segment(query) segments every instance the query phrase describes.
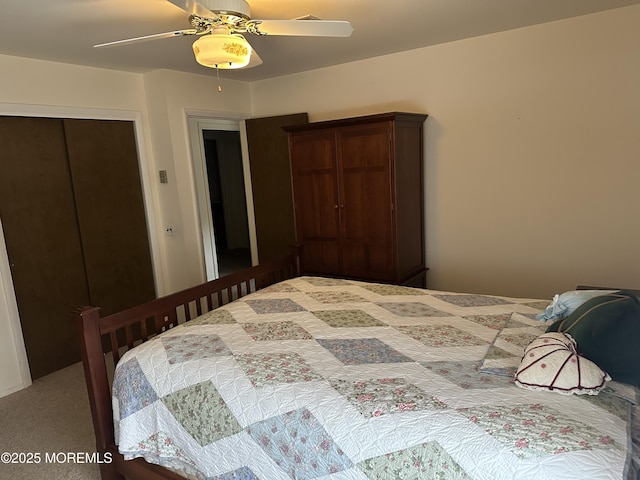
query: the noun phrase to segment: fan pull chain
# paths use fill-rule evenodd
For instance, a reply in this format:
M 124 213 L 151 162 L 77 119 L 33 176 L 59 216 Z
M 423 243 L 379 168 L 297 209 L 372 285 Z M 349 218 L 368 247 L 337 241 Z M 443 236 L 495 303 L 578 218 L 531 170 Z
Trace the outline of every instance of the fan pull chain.
M 220 84 L 219 83 L 219 71 L 217 63 L 215 66 L 216 70 L 217 77 L 218 83 L 217 90 L 218 92 L 222 92 L 222 88 Z

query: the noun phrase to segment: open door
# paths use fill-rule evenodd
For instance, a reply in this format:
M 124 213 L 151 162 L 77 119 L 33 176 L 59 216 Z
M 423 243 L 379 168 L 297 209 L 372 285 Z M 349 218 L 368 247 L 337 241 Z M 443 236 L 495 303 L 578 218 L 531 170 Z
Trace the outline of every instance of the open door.
M 240 269 L 250 266 L 256 262 L 252 253 L 256 241 L 252 236 L 251 207 L 247 205 L 249 188 L 248 184 L 248 165 L 242 150 L 241 127 L 239 120 L 198 117 L 189 117 L 190 140 L 193 162 L 204 259 L 207 280 L 211 280 Z
M 285 126 L 308 123 L 308 113 L 300 113 L 288 115 L 250 119 L 245 121 L 249 158 L 257 244 L 259 261 L 264 262 L 288 254 L 291 246 L 295 241 L 295 229 L 288 144 L 288 134 L 281 128 Z

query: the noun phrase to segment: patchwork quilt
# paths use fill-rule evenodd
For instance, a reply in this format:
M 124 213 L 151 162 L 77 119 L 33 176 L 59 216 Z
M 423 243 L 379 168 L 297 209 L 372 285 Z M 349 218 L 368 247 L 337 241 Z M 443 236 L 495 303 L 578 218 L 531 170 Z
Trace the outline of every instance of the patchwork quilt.
M 119 449 L 127 459 L 140 457 L 196 479 L 490 479 L 624 479 L 629 467 L 632 401 L 604 391 L 597 395 L 566 396 L 550 392 L 524 390 L 515 386 L 510 373 L 520 360 L 525 346 L 545 327 L 533 317 L 547 306 L 547 301 L 454 293 L 317 277 L 299 277 L 263 289 L 166 332 L 126 353 L 118 364 L 113 385 L 114 418 Z

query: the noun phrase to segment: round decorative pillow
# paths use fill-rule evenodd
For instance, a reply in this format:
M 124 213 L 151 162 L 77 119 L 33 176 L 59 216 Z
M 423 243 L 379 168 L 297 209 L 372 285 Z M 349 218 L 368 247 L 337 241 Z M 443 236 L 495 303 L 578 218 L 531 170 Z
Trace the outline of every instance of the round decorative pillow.
M 533 390 L 546 390 L 564 394 L 585 394 L 596 395 L 611 378 L 593 362 L 579 355 L 576 348 L 576 343 L 570 335 L 556 332 L 543 334 L 526 347 L 525 352 L 514 378 L 515 384 L 520 387 Z

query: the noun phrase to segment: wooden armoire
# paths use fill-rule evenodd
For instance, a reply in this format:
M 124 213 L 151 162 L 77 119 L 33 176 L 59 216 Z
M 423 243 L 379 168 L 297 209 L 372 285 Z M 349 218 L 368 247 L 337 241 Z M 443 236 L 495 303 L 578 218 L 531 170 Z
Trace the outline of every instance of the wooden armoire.
M 388 113 L 284 127 L 288 131 L 295 219 L 296 241 L 303 245 L 303 269 L 304 273 L 419 286 L 426 286 L 425 271 L 423 160 L 423 126 L 427 114 L 392 112 Z

